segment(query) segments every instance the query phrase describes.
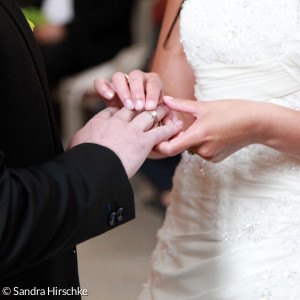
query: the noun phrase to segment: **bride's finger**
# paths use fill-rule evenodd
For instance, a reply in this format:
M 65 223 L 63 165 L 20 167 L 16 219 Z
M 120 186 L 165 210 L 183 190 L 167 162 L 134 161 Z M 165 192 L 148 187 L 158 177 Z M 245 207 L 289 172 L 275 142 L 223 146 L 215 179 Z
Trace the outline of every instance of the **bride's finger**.
M 182 99 L 170 97 L 168 96 L 164 96 L 163 99 L 164 103 L 171 109 L 176 111 L 194 115 L 198 113 L 198 109 L 199 110 L 203 108 L 201 107 L 205 105 L 205 103 Z
M 178 117 L 176 112 L 172 110 L 171 110 L 167 116 L 163 119 L 163 123 L 168 121 L 172 121 L 174 122 L 178 121 Z
M 145 78 L 143 72 L 139 70 L 134 70 L 129 73 L 128 81 L 130 88 L 130 90 L 135 107 L 136 111 L 140 111 L 144 110 L 145 102 L 145 91 L 144 82 Z
M 94 86 L 96 90 L 104 99 L 108 99 L 109 100 L 113 99 L 115 95 L 115 91 L 114 91 L 111 83 L 107 80 L 103 78 L 96 78 L 94 82 Z
M 173 156 L 182 152 L 187 149 L 192 148 L 190 147 L 194 146 L 196 139 L 197 141 L 197 136 L 195 132 L 193 131 L 187 131 L 180 134 L 172 140 L 164 142 L 161 143 L 156 146 L 156 151 L 169 156 Z
M 127 109 L 132 110 L 134 109 L 134 105 L 128 82 L 128 80 L 125 75 L 124 73 L 118 72 L 113 75 L 112 80 L 114 87 L 120 99 L 123 104 Z
M 162 90 L 162 83 L 159 77 L 152 75 L 154 76 L 149 75 L 149 79 L 147 80 L 146 89 L 146 99 L 145 106 L 147 110 L 155 109 L 160 102 L 162 102 L 163 91 Z

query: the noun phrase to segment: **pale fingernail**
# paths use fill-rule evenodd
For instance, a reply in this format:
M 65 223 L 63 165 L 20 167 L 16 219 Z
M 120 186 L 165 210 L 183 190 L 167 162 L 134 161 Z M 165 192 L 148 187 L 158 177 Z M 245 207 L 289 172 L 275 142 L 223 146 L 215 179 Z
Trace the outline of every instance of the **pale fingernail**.
M 114 95 L 115 94 L 110 91 L 106 91 L 105 94 L 106 98 L 108 99 L 112 99 Z
M 156 104 L 154 100 L 148 100 L 146 104 L 147 109 L 154 109 Z
M 164 96 L 165 101 L 166 100 L 170 100 L 174 99 L 174 97 L 168 96 Z
M 126 99 L 125 104 L 126 107 L 131 110 L 134 109 L 133 101 L 130 99 Z
M 137 100 L 136 103 L 135 108 L 138 110 L 143 109 L 144 105 L 143 101 L 141 100 Z

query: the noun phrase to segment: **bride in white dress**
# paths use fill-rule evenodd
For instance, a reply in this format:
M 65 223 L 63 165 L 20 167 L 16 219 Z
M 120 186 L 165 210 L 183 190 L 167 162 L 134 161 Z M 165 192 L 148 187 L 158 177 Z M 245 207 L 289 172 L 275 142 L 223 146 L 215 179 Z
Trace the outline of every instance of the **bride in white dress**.
M 210 126 L 219 132 L 220 143 L 235 144 L 229 150 L 218 148 L 218 140 L 215 148 L 203 148 L 200 134 L 190 134 L 194 139 L 193 150 L 207 159 L 184 152 L 174 178 L 174 186 L 165 221 L 158 235 L 158 243 L 153 254 L 150 277 L 138 300 L 255 300 L 275 300 L 300 299 L 300 160 L 294 157 L 300 157 L 299 136 L 300 120 L 298 112 L 300 105 L 300 9 L 298 0 L 185 0 L 178 21 L 168 39 L 163 33 L 158 46 L 163 54 L 155 59 L 154 68 L 161 74 L 167 94 L 181 98 L 211 101 L 211 105 L 191 102 L 195 106 L 185 109 L 189 102 L 166 99 L 166 103 L 172 108 L 191 113 L 193 109 L 199 107 L 193 132 Z M 269 139 L 251 139 L 250 133 L 257 123 L 253 121 L 260 113 L 262 122 L 273 124 L 264 133 Z M 131 99 L 124 90 L 124 84 L 120 79 L 121 74 L 117 74 L 110 86 L 126 106 Z M 163 31 L 170 27 L 170 19 L 174 19 L 180 0 L 169 0 Z M 137 94 L 138 86 L 136 82 L 129 81 L 132 97 Z M 229 116 L 235 119 L 229 131 L 223 124 Z M 146 87 L 146 108 L 151 108 L 150 89 Z M 98 82 L 98 90 L 105 91 L 104 83 Z M 186 57 L 179 50 L 179 38 Z M 216 165 L 208 160 L 219 161 L 230 156 Z M 150 74 L 144 75 L 144 81 L 149 81 Z M 158 149 L 162 151 L 168 146 L 162 144 Z M 133 78 L 138 73 L 132 73 L 128 78 Z M 221 101 L 212 101 L 219 99 L 234 99 Z M 173 72 L 167 68 L 172 64 Z M 234 132 L 233 137 L 227 132 Z M 244 123 L 244 127 L 236 125 Z M 163 45 L 167 38 L 167 45 Z M 214 113 L 219 115 L 210 117 Z

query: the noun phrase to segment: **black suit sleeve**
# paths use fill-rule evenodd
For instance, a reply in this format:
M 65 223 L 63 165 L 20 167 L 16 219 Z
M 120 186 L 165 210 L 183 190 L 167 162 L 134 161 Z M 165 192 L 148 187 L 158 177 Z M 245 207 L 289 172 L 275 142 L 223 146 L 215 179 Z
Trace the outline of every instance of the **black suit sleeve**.
M 135 215 L 134 208 L 133 193 L 125 171 L 118 157 L 110 149 L 93 144 L 82 144 L 70 150 L 51 161 L 38 166 L 24 169 L 11 169 L 4 166 L 3 154 L 0 158 L 1 169 L 0 174 L 0 278 L 4 277 L 25 269 L 81 242 L 112 229 L 108 224 L 110 214 L 122 207 L 124 211 L 123 221 L 116 225 L 132 220 Z

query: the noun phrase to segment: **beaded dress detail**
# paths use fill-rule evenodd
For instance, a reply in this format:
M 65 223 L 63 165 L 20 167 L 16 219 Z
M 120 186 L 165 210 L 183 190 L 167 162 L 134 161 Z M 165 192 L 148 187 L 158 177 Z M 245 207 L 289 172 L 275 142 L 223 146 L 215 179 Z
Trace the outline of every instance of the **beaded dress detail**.
M 152 256 L 150 277 L 138 300 L 288 300 L 300 300 L 300 161 L 262 145 L 251 145 L 237 152 L 222 162 L 217 164 L 208 162 L 197 156 L 191 156 L 184 152 L 175 174 L 171 201 L 164 224 L 158 233 L 158 242 Z M 298 0 L 186 0 L 183 5 L 180 18 L 181 41 L 188 60 L 194 72 L 196 80 L 195 94 L 198 101 L 207 101 L 222 99 L 245 99 L 270 102 L 294 109 L 300 110 L 300 9 Z

